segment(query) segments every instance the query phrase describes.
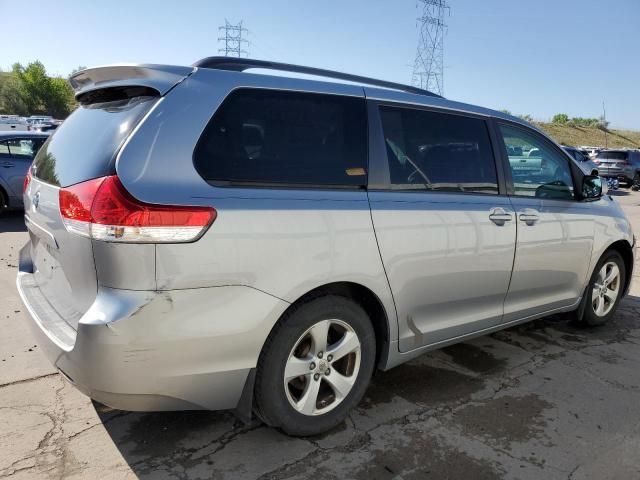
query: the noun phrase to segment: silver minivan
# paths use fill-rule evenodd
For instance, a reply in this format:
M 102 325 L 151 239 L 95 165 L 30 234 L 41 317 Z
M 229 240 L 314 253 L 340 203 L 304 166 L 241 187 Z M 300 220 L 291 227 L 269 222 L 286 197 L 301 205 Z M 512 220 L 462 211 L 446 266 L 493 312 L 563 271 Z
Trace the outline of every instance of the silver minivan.
M 325 70 L 253 60 L 210 57 L 190 67 L 153 65 L 95 67 L 76 73 L 70 78 L 80 105 L 41 148 L 32 165 L 24 193 L 25 219 L 31 239 L 20 252 L 17 286 L 40 343 L 61 374 L 87 395 L 111 407 L 128 410 L 235 409 L 244 419 L 255 413 L 266 423 L 293 435 L 317 434 L 338 425 L 363 396 L 374 370 L 387 370 L 427 351 L 557 312 L 568 312 L 587 326 L 609 322 L 632 276 L 634 239 L 630 225 L 615 200 L 603 195 L 599 178 L 585 174 L 556 143 L 525 122 L 499 112 L 448 100 L 417 88 Z M 249 72 L 256 68 L 332 77 L 330 82 Z

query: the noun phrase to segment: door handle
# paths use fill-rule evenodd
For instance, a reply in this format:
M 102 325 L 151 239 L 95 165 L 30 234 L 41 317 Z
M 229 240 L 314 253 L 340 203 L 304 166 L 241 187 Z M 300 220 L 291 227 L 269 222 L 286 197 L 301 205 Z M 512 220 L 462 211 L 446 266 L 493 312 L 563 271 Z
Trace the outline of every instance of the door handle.
M 536 223 L 539 219 L 539 213 L 536 209 L 527 208 L 521 211 L 518 216 L 520 220 L 530 226 Z
M 15 166 L 15 164 L 8 162 L 4 162 L 0 165 L 5 168 L 10 168 Z
M 512 220 L 512 214 L 508 212 L 504 209 L 500 207 L 497 207 L 490 210 L 489 219 L 497 225 L 501 226 L 505 224 L 505 222 Z

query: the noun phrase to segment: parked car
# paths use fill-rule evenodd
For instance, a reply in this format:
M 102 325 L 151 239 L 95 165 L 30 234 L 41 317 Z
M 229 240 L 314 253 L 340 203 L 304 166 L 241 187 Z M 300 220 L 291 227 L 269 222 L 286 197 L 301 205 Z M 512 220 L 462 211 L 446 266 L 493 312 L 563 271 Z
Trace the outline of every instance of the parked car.
M 151 65 L 92 67 L 70 77 L 79 105 L 36 155 L 24 195 L 30 240 L 20 252 L 17 287 L 39 344 L 62 374 L 80 390 L 103 404 L 127 410 L 235 409 L 244 419 L 254 412 L 267 423 L 294 435 L 313 435 L 338 425 L 362 398 L 374 369 L 389 369 L 431 350 L 557 312 L 569 312 L 589 326 L 610 321 L 631 280 L 635 242 L 629 222 L 616 202 L 601 194 L 600 178 L 583 173 L 551 139 L 522 120 L 496 111 L 452 101 L 413 87 L 319 69 L 245 59 L 209 57 L 190 67 Z M 536 148 L 545 169 L 518 171 L 509 155 Z M 329 77 L 333 82 L 245 73 L 251 67 Z
M 635 185 L 640 185 L 640 151 L 636 150 L 629 150 L 609 149 L 600 151 L 597 155 L 595 162 L 598 166 L 601 176 L 608 177 L 617 178 L 621 184 L 625 184 L 626 188 Z
M 48 124 L 53 123 L 54 120 L 52 116 L 42 115 L 33 115 L 27 118 L 26 117 L 26 122 L 31 125 L 44 124 Z
M 32 130 L 38 132 L 50 132 L 56 129 L 59 125 L 59 123 L 36 123 L 31 126 Z
M 588 175 L 599 175 L 598 165 L 591 159 L 588 153 L 584 150 L 574 147 L 570 146 L 562 145 L 563 150 L 569 154 L 573 158 L 584 173 Z
M 48 136 L 46 134 L 23 131 L 15 132 L 0 132 L 0 210 L 22 208 L 23 204 L 22 194 L 24 181 L 33 158 Z
M 589 146 L 580 146 L 579 148 L 583 150 L 587 153 L 591 159 L 595 158 L 597 155 L 603 148 L 599 147 Z
M 7 131 L 28 131 L 29 127 L 25 120 L 17 115 L 0 115 L 0 132 Z

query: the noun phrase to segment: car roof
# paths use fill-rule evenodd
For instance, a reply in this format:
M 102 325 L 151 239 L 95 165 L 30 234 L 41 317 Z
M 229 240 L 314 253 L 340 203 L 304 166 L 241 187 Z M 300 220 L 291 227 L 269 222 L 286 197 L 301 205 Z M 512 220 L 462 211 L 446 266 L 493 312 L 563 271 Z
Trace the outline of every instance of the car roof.
M 44 132 L 22 131 L 0 131 L 0 139 L 14 138 L 19 137 L 24 137 L 22 138 L 31 137 L 38 138 L 47 137 L 50 135 L 48 132 Z
M 259 75 L 269 78 L 269 82 L 275 86 L 293 78 L 301 86 L 307 84 L 311 90 L 314 85 L 323 85 L 325 90 L 338 92 L 345 85 L 362 87 L 366 98 L 376 100 L 440 108 L 506 120 L 534 129 L 548 137 L 545 133 L 534 125 L 518 117 L 499 111 L 447 99 L 436 94 L 413 86 L 345 73 L 311 67 L 259 60 L 227 57 L 208 57 L 196 62 L 192 67 L 154 64 L 119 64 L 94 67 L 79 71 L 70 77 L 70 82 L 75 91 L 76 99 L 95 89 L 133 84 L 153 88 L 163 95 L 169 91 L 176 83 L 199 69 L 239 75 Z M 276 76 L 259 72 L 244 73 L 253 69 L 281 72 Z M 317 78 L 299 78 L 296 74 L 310 75 Z M 333 79 L 323 82 L 322 78 Z

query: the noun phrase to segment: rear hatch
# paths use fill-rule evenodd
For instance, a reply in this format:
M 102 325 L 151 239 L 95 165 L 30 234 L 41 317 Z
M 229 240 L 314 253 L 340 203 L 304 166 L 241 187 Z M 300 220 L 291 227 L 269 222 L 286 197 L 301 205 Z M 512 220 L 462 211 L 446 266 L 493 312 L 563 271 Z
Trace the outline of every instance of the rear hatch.
M 597 156 L 598 171 L 601 176 L 617 176 L 623 174 L 624 170 L 628 164 L 629 152 L 625 151 L 600 151 Z
M 66 229 L 61 216 L 59 200 L 60 190 L 87 180 L 115 173 L 115 159 L 119 149 L 140 120 L 158 100 L 159 96 L 149 95 L 150 90 L 144 90 L 145 95 L 113 99 L 113 91 L 106 98 L 110 100 L 82 105 L 68 118 L 46 142 L 36 156 L 30 170 L 31 179 L 25 191 L 25 220 L 30 236 L 30 250 L 33 267 L 33 281 L 50 306 L 75 330 L 79 320 L 95 299 L 97 292 L 97 280 L 91 239 Z
M 194 71 L 192 67 L 157 65 L 116 65 L 86 69 L 75 74 L 69 79 L 80 105 L 54 132 L 37 154 L 27 176 L 24 194 L 25 220 L 31 239 L 24 250 L 30 254 L 31 262 L 21 262 L 19 280 L 25 293 L 23 297 L 28 307 L 39 307 L 45 314 L 41 321 L 52 323 L 55 313 L 75 331 L 80 319 L 93 303 L 98 291 L 98 281 L 93 240 L 81 230 L 73 229 L 80 224 L 68 221 L 70 216 L 87 214 L 79 207 L 83 204 L 76 192 L 86 190 L 80 187 L 116 173 L 116 158 L 122 147 L 143 118 L 175 86 Z M 63 198 L 64 219 L 59 198 Z

